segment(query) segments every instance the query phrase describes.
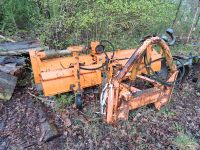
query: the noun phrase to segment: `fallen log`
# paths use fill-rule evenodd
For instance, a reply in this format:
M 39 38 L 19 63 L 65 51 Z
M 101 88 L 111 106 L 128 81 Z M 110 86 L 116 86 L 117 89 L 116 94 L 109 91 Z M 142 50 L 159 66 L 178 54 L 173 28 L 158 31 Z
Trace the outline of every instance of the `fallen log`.
M 11 98 L 15 88 L 17 81 L 17 77 L 13 76 L 3 72 L 0 72 L 0 99 L 5 100 L 9 100 Z
M 33 49 L 37 51 L 42 51 L 40 50 L 48 49 L 48 47 L 43 47 L 45 48 L 41 47 L 36 47 L 38 48 L 31 48 L 19 50 L 11 51 L 0 51 L 0 56 L 12 56 L 19 55 L 28 54 L 30 50 L 34 50 Z
M 25 60 L 27 60 L 23 57 L 9 56 L 0 56 L 0 65 L 6 65 L 4 64 L 14 63 L 18 66 L 19 66 L 22 65 L 20 66 L 25 65 Z
M 14 63 L 10 63 L 5 65 L 0 65 L 0 71 L 11 75 L 16 75 L 16 72 L 20 72 L 18 71 L 24 67 L 22 66 L 16 66 L 16 64 Z M 19 76 L 19 73 L 18 74 Z
M 35 41 L 30 41 L 14 42 L 14 43 L 12 42 L 0 43 L 0 55 L 3 56 L 17 55 L 28 54 L 29 51 L 33 49 L 37 51 L 44 50 L 44 49 L 48 49 L 48 47 L 46 46 L 42 47 L 40 43 L 38 42 L 40 41 L 33 40 Z
M 25 59 L 24 57 L 8 56 L 0 56 L 0 71 L 2 71 L 2 72 L 17 76 L 20 76 L 20 69 L 21 71 L 24 66 L 25 66 L 26 62 L 25 64 Z

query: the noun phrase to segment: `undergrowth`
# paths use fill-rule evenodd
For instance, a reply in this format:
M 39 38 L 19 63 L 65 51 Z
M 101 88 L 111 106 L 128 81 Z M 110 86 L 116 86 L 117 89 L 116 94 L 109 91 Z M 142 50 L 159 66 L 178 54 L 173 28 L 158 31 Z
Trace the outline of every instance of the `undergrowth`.
M 56 105 L 57 108 L 62 109 L 71 104 L 74 102 L 74 94 L 64 93 L 65 94 L 61 94 L 57 95 L 55 99 Z
M 63 0 L 20 0 L 2 0 L 0 3 L 0 9 L 2 10 L 0 13 L 0 32 L 7 35 L 11 35 L 20 33 L 31 36 L 38 37 L 43 44 L 46 44 L 55 49 L 62 49 L 71 44 L 88 44 L 90 40 L 107 39 L 113 42 L 117 48 L 124 48 L 135 47 L 142 36 L 149 34 L 157 34 L 164 33 L 165 29 L 172 26 L 176 13 L 179 0 L 154 0 L 150 1 L 142 0 L 131 0 L 133 1 L 125 0 L 126 1 L 118 0 L 99 0 L 95 1 L 87 0 L 75 0 L 71 1 Z M 177 34 L 181 34 L 186 35 L 189 31 L 192 21 L 192 17 L 187 16 L 194 16 L 194 12 L 197 5 L 197 0 L 190 2 L 183 0 L 183 3 L 180 9 L 175 23 L 173 26 Z M 198 28 L 195 33 L 199 33 Z
M 197 143 L 196 139 L 195 139 L 192 137 L 188 135 L 183 133 L 179 133 L 177 137 L 175 138 L 173 143 L 175 144 L 178 149 L 183 150 L 198 150 L 196 149 L 200 148 L 198 143 Z
M 177 134 L 177 135 L 172 141 L 172 142 L 178 149 L 183 150 L 198 150 L 196 149 L 200 148 L 198 142 L 197 144 L 197 140 L 190 134 L 192 133 L 187 132 L 185 128 L 183 126 L 176 122 L 177 123 L 174 123 L 172 127 L 173 127 L 173 128 Z

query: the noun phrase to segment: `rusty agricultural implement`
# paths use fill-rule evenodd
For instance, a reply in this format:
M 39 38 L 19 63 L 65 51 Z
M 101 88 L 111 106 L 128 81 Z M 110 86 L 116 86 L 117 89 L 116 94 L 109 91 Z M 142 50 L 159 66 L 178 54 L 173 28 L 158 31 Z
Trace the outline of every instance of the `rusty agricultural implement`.
M 99 41 L 91 42 L 89 50 L 83 46 L 71 46 L 64 50 L 57 51 L 53 50 L 43 51 L 38 52 L 34 50 L 30 51 L 30 55 L 35 83 L 41 86 L 45 96 L 49 96 L 67 92 L 74 91 L 75 95 L 75 103 L 78 108 L 82 108 L 82 95 L 85 88 L 101 85 L 102 89 L 100 100 L 101 114 L 103 114 L 107 123 L 112 123 L 120 119 L 128 119 L 129 110 L 135 109 L 148 104 L 153 104 L 159 110 L 164 105 L 169 102 L 178 74 L 178 70 L 170 51 L 168 44 L 160 37 L 150 37 L 145 39 L 137 49 L 115 50 L 112 44 L 108 41 Z M 112 47 L 112 51 L 107 52 L 104 42 L 108 44 Z M 135 84 L 138 80 L 148 86 L 139 87 Z M 163 71 L 163 65 L 165 72 L 165 79 L 159 77 Z

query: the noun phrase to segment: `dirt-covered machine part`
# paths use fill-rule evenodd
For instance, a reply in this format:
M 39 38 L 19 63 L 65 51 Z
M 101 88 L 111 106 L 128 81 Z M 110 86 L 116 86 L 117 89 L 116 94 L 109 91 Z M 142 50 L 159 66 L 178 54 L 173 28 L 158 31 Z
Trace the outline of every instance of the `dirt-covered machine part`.
M 135 51 L 122 69 L 115 75 L 113 77 L 107 85 L 107 91 L 102 93 L 102 98 L 105 102 L 105 114 L 107 123 L 112 123 L 120 119 L 124 119 L 127 120 L 128 118 L 129 111 L 143 106 L 149 104 L 153 103 L 158 110 L 169 101 L 173 90 L 178 73 L 177 68 L 174 62 L 168 46 L 163 40 L 158 37 L 152 37 L 143 42 L 143 44 Z M 149 61 L 145 64 L 149 64 L 148 62 L 152 61 L 151 57 L 151 53 L 153 50 L 153 45 L 157 45 L 161 48 L 162 54 L 165 58 L 169 71 L 167 79 L 165 82 L 160 82 L 155 79 L 148 78 L 148 74 L 150 74 L 154 71 L 151 66 L 146 65 L 146 69 L 149 70 L 151 67 L 150 71 L 147 71 L 149 73 L 140 75 L 138 72 L 140 69 L 139 67 L 142 61 Z M 136 79 L 139 79 L 149 83 L 151 86 L 147 88 L 146 87 L 138 88 L 124 82 L 126 77 L 130 73 L 129 77 L 131 81 L 136 81 Z M 145 53 L 146 55 L 146 60 L 143 60 Z M 101 111 L 104 112 L 104 110 Z
M 110 58 L 113 56 L 113 52 L 100 52 L 100 42 L 91 42 L 91 54 L 83 54 L 84 46 L 73 46 L 69 47 L 65 50 L 58 51 L 52 50 L 43 51 L 39 52 L 34 50 L 30 51 L 30 55 L 32 67 L 33 70 L 35 83 L 41 85 L 45 96 L 50 96 L 66 92 L 72 91 L 77 92 L 81 92 L 84 88 L 99 85 L 101 85 L 102 81 L 102 72 L 106 72 L 110 77 L 112 74 L 111 66 L 115 65 L 119 68 L 123 68 L 123 67 L 130 57 L 135 50 L 134 49 L 122 50 L 116 50 L 114 53 L 114 58 Z M 152 64 L 152 68 L 156 71 L 160 70 L 161 63 L 157 62 Z M 154 49 L 151 54 L 152 59 L 155 60 L 161 57 Z M 145 68 L 139 72 L 144 74 L 146 70 Z M 144 68 L 144 62 L 139 66 Z
M 92 87 L 98 85 L 102 85 L 102 91 L 100 99 L 101 112 L 105 117 L 107 123 L 112 123 L 120 119 L 127 119 L 129 110 L 137 108 L 148 104 L 153 103 L 158 110 L 161 106 L 167 103 L 170 99 L 178 73 L 168 46 L 165 41 L 158 37 L 150 37 L 143 42 L 139 48 L 135 49 L 119 50 L 115 50 L 112 44 L 108 41 L 99 41 L 91 42 L 89 48 L 82 46 L 73 46 L 69 47 L 65 50 L 58 51 L 52 50 L 38 52 L 34 50 L 30 51 L 30 55 L 34 78 L 36 84 L 41 86 L 45 96 L 49 96 L 67 92 L 74 91 L 75 95 L 75 102 L 78 108 L 82 108 L 82 95 L 85 88 Z M 161 82 L 149 77 L 161 71 L 161 64 L 163 60 L 166 62 L 169 72 L 165 81 Z M 136 78 L 142 80 L 152 85 L 150 88 L 137 88 L 126 83 L 128 82 L 135 82 Z M 154 50 L 154 45 L 160 46 L 160 51 Z M 107 53 L 108 44 L 113 50 Z M 107 46 L 103 44 L 107 42 Z

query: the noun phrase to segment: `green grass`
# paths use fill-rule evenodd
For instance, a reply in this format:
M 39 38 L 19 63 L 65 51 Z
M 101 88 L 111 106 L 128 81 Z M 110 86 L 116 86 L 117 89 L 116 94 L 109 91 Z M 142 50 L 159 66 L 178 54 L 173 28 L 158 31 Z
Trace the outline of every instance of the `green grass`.
M 165 106 L 161 108 L 160 113 L 160 114 L 166 116 L 164 117 L 171 116 L 175 115 L 175 113 L 171 111 L 168 107 L 169 106 Z
M 56 102 L 56 107 L 59 108 L 65 108 L 63 107 L 70 105 L 73 101 L 74 103 L 74 95 L 72 94 L 61 94 L 57 96 L 55 100 Z
M 182 133 L 180 133 L 174 140 L 173 142 L 176 147 L 181 150 L 198 150 L 196 149 L 200 148 L 198 143 L 197 142 L 194 138 L 189 136 L 189 135 Z
M 179 124 L 177 122 L 173 124 L 172 127 L 176 132 L 180 133 L 184 132 L 184 130 L 183 126 Z
M 175 130 L 173 131 L 178 133 L 176 137 L 172 140 L 172 143 L 180 150 L 198 150 L 196 149 L 200 148 L 199 145 L 194 137 L 192 137 L 192 135 L 188 132 L 186 130 L 182 125 L 176 122 L 177 123 L 174 123 L 172 127 Z

